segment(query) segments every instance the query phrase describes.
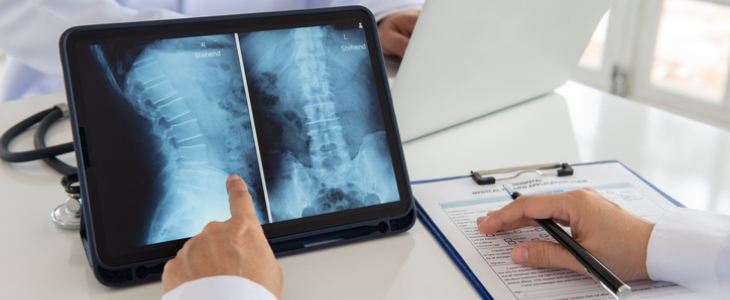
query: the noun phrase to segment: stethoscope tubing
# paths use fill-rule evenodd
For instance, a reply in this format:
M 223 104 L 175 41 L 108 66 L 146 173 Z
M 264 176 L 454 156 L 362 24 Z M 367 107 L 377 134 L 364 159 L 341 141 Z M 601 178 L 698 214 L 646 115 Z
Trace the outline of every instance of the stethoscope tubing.
M 64 175 L 75 174 L 77 169 L 58 160 L 55 156 L 67 153 L 74 151 L 73 143 L 69 143 L 61 144 L 49 147 L 45 147 L 45 135 L 48 129 L 53 122 L 63 117 L 63 111 L 58 107 L 52 107 L 29 117 L 10 128 L 0 137 L 0 159 L 12 163 L 25 162 L 42 159 L 50 166 Z M 34 137 L 34 145 L 36 150 L 17 152 L 12 152 L 8 150 L 9 145 L 12 140 L 30 127 L 40 122 Z
M 50 126 L 57 120 L 63 117 L 63 112 L 59 109 L 55 109 L 46 115 L 41 121 L 34 135 L 34 147 L 37 149 L 46 149 L 45 139 L 46 133 Z M 69 165 L 59 160 L 55 155 L 50 157 L 44 158 L 45 162 L 54 169 L 65 175 L 69 175 L 77 173 L 77 168 Z M 73 152 L 73 143 L 69 143 L 72 149 L 68 152 Z

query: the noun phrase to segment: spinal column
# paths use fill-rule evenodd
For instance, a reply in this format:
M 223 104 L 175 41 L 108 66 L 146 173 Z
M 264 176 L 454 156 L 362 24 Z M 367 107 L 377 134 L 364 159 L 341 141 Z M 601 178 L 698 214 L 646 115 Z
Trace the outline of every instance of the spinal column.
M 342 52 L 341 48 L 357 40 L 357 45 L 364 43 L 364 34 L 357 29 L 342 31 L 330 26 L 311 27 L 247 33 L 241 35 L 242 53 L 251 99 L 272 217 L 275 222 L 329 213 L 395 201 L 399 198 L 393 167 L 391 162 L 387 139 L 381 119 L 367 53 Z
M 342 127 L 336 112 L 335 102 L 331 101 L 334 94 L 330 92 L 329 77 L 327 73 L 327 64 L 324 46 L 324 32 L 315 28 L 301 28 L 291 31 L 296 43 L 295 61 L 300 70 L 299 76 L 301 84 L 303 106 L 306 116 L 305 127 L 310 138 L 309 150 L 312 162 L 312 169 L 316 178 L 320 181 L 335 186 L 343 183 L 343 176 L 349 165 L 350 159 L 347 151 L 348 147 L 342 134 Z
M 249 117 L 244 94 L 242 77 L 238 63 L 238 56 L 233 37 L 213 36 L 207 37 L 174 39 L 159 41 L 147 46 L 134 63 L 125 80 L 125 94 L 127 100 L 139 113 L 152 121 L 151 134 L 162 140 L 160 151 L 165 160 L 158 184 L 162 193 L 150 225 L 148 243 L 153 243 L 188 237 L 198 233 L 211 220 L 223 221 L 230 217 L 225 188 L 225 180 L 229 174 L 238 174 L 247 181 L 260 222 L 267 223 L 268 219 L 261 191 L 260 177 Z
M 153 54 L 135 62 L 128 78 L 127 99 L 137 106 L 137 111 L 154 122 L 152 133 L 163 140 L 161 151 L 168 161 L 162 171 L 161 183 L 165 194 L 158 204 L 148 234 L 147 243 L 154 243 L 183 238 L 198 232 L 203 223 L 211 218 L 221 220 L 227 217 L 219 212 L 205 207 L 205 195 L 211 198 L 216 198 L 216 193 L 211 193 L 206 185 L 209 178 L 222 179 L 226 174 L 220 170 L 210 167 L 207 140 L 200 127 L 198 119 L 187 104 L 184 97 L 172 86 L 169 78 L 162 70 L 160 60 Z M 203 218 L 193 217 L 193 211 L 200 211 Z

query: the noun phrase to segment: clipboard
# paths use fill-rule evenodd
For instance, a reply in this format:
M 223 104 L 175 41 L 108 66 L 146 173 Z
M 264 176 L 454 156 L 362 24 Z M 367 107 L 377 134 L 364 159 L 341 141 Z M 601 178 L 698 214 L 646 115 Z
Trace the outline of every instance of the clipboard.
M 602 161 L 570 165 L 566 163 L 555 163 L 500 169 L 480 171 L 472 171 L 470 175 L 459 176 L 436 179 L 415 181 L 410 184 L 415 185 L 456 180 L 471 177 L 476 185 L 492 185 L 502 180 L 514 179 L 526 173 L 535 173 L 541 176 L 552 175 L 557 175 L 558 177 L 571 176 L 575 173 L 574 167 L 617 163 L 634 176 L 677 207 L 686 207 L 668 195 L 640 176 L 635 172 L 616 160 Z M 426 211 L 416 197 L 415 204 L 418 218 L 438 242 L 477 292 L 483 299 L 490 300 L 494 299 L 456 248 L 439 228 Z

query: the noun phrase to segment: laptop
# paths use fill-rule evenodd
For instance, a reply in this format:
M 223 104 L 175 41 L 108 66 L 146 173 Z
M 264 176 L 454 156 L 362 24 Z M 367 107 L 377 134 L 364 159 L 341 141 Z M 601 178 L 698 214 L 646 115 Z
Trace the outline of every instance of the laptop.
M 564 84 L 570 77 L 599 22 L 611 5 L 612 0 L 514 0 L 510 1 L 490 0 L 455 1 L 441 0 L 429 0 L 424 5 L 392 89 L 392 96 L 402 141 L 409 141 L 530 100 L 550 92 Z

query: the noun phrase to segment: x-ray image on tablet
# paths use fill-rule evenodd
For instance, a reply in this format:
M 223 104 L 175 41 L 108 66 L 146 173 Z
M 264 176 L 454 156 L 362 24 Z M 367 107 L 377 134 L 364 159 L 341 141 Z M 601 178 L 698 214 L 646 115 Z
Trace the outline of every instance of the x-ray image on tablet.
M 269 223 L 251 123 L 234 34 L 220 35 L 158 40 L 141 45 L 95 45 L 90 48 L 101 64 L 107 67 L 111 86 L 124 96 L 118 99 L 147 121 L 136 125 L 146 134 L 137 138 L 158 145 L 154 155 L 158 161 L 146 171 L 158 174 L 154 181 L 155 195 L 150 195 L 150 217 L 147 231 L 140 243 L 149 244 L 185 238 L 200 232 L 207 223 L 213 220 L 223 221 L 231 217 L 224 183 L 229 174 L 238 174 L 247 182 L 261 224 Z
M 239 34 L 242 56 L 248 84 L 272 218 L 274 222 L 397 201 L 399 196 L 380 109 L 377 97 L 364 31 L 358 28 L 337 29 L 333 26 L 316 26 Z
M 327 25 L 226 34 L 162 39 L 89 46 L 109 94 L 114 94 L 115 113 L 129 121 L 128 145 L 145 144 L 149 147 L 131 146 L 128 151 L 143 151 L 149 163 L 138 166 L 134 173 L 143 172 L 151 177 L 148 193 L 135 196 L 144 225 L 137 219 L 107 217 L 108 227 L 113 231 L 138 229 L 139 233 L 127 234 L 137 245 L 148 245 L 191 237 L 200 232 L 209 221 L 224 221 L 230 217 L 228 198 L 224 183 L 230 174 L 239 174 L 248 185 L 259 222 L 265 224 L 331 213 L 398 201 L 400 197 L 373 74 L 364 29 L 356 27 L 337 28 L 333 25 Z M 110 216 L 124 202 L 104 206 Z

